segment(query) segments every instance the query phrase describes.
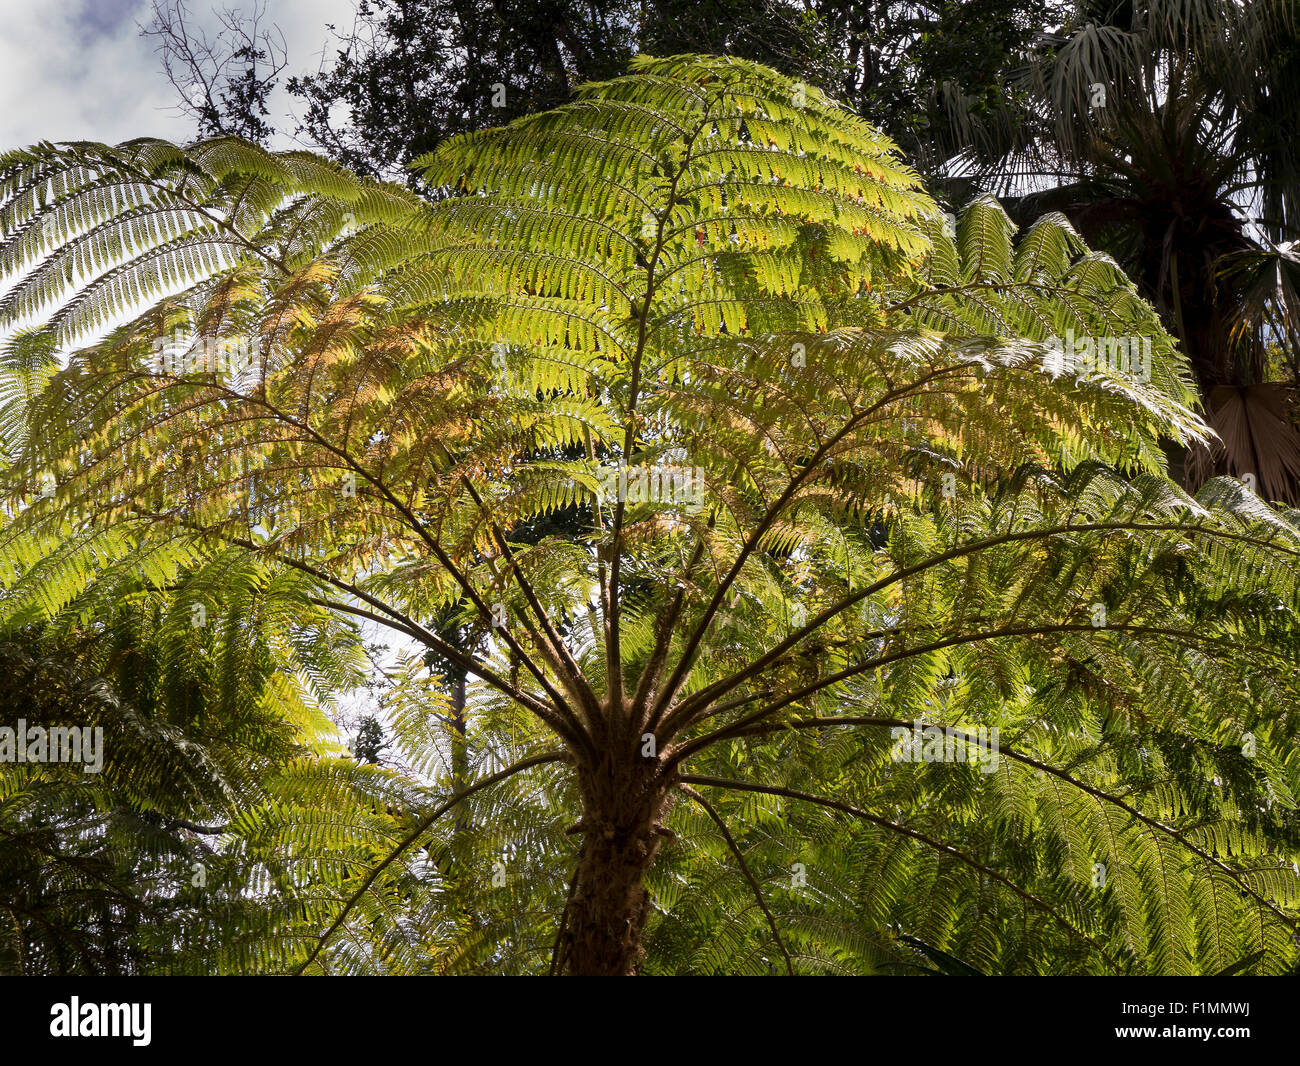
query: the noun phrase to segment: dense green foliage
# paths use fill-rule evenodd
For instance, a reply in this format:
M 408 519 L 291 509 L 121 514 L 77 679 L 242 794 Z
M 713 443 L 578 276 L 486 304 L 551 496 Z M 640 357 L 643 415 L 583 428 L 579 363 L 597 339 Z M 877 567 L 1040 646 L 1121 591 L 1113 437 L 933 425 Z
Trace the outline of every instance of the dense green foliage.
M 609 77 L 634 54 L 716 53 L 756 60 L 827 91 L 892 137 L 937 192 L 955 206 L 991 191 L 1024 227 L 1046 212 L 1063 211 L 1092 247 L 1113 254 L 1187 353 L 1216 440 L 1207 447 L 1172 448 L 1176 479 L 1193 490 L 1215 473 L 1253 478 L 1265 499 L 1300 503 L 1300 339 L 1293 323 L 1300 312 L 1300 259 L 1296 251 L 1298 59 L 1297 0 L 1166 0 L 1027 3 L 1022 0 L 924 0 L 916 4 L 865 0 L 689 0 L 466 4 L 453 0 L 364 0 L 330 60 L 316 73 L 289 79 L 288 88 L 307 108 L 297 133 L 358 173 L 402 177 L 404 164 L 451 136 L 559 105 L 576 82 Z M 244 48 L 217 71 L 195 70 L 196 81 L 221 86 L 219 104 L 182 102 L 205 136 L 235 132 L 264 140 L 273 132 L 264 120 L 266 91 L 275 77 L 255 49 Z M 163 3 L 157 22 L 182 25 L 183 5 Z M 170 64 L 194 65 L 190 51 L 171 48 Z M 239 40 L 257 38 L 256 18 Z
M 240 653 L 239 687 L 266 770 L 222 801 L 146 792 L 135 760 L 85 801 L 110 812 L 143 796 L 167 818 L 221 817 L 213 847 L 244 888 L 185 897 L 185 917 L 145 927 L 137 967 L 255 972 L 1210 973 L 1248 958 L 1259 973 L 1287 973 L 1297 965 L 1297 519 L 1223 478 L 1190 497 L 1165 476 L 1163 443 L 1204 439 L 1185 358 L 1112 258 L 1091 251 L 1061 214 L 1019 232 L 994 199 L 977 198 L 951 226 L 885 137 L 809 87 L 748 61 L 681 56 L 635 60 L 631 75 L 582 86 L 567 106 L 452 139 L 418 164 L 432 203 L 304 153 L 271 154 L 244 142 L 41 145 L 0 158 L 3 320 L 40 319 L 5 352 L 4 435 L 9 516 L 0 543 L 5 628 L 48 635 L 65 656 L 112 620 L 125 581 L 156 626 L 129 638 L 157 659 L 161 687 L 117 696 L 149 722 L 191 730 L 189 665 Z M 347 621 L 385 626 L 411 647 L 388 696 L 400 769 L 270 744 L 356 667 Z M 892 731 L 918 721 L 1000 740 L 977 761 L 898 761 Z M 1061 362 L 1064 338 L 1134 338 L 1143 366 Z M 29 787 L 56 787 L 53 771 L 0 765 L 0 818 Z M 181 892 L 125 877 L 115 882 L 140 907 Z M 0 902 L 27 945 L 38 919 Z M 49 949 L 26 950 L 32 969 L 57 969 Z M 189 623 L 197 596 L 210 597 L 207 627 Z M 144 949 L 167 936 L 183 942 L 174 955 Z
M 195 968 L 214 951 L 214 929 L 237 924 L 249 868 L 231 863 L 212 843 L 239 812 L 271 798 L 277 775 L 296 757 L 327 750 L 328 724 L 316 710 L 309 674 L 331 659 L 329 645 L 343 646 L 323 610 L 302 611 L 293 574 L 274 575 L 244 555 L 228 552 L 183 575 L 162 598 L 127 567 L 106 572 L 54 621 L 23 625 L 0 645 L 0 725 L 47 729 L 70 725 L 102 730 L 97 767 L 77 763 L 4 765 L 0 817 L 0 903 L 7 953 L 0 961 L 7 971 L 39 974 L 172 972 Z M 193 626 L 193 606 L 203 604 L 214 611 L 212 627 Z M 326 691 L 348 681 L 348 673 L 313 678 Z

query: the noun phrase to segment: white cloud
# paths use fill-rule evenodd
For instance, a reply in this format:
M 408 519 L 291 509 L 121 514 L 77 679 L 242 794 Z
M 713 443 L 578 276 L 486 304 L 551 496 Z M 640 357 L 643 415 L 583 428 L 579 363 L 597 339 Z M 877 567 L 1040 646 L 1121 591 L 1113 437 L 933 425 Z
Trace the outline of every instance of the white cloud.
M 149 21 L 150 0 L 0 0 L 0 151 L 45 140 L 91 140 L 115 143 L 143 135 L 183 141 L 194 135 L 192 123 L 175 109 L 175 92 L 162 74 L 152 41 L 139 37 L 138 24 Z M 326 24 L 332 22 L 346 30 L 352 23 L 354 0 L 268 0 L 268 18 L 282 28 L 289 50 L 289 73 L 316 71 L 327 35 Z M 241 0 L 222 0 L 215 4 L 192 0 L 191 9 L 209 27 L 214 26 L 210 7 L 241 7 Z M 281 127 L 291 126 L 283 117 L 293 102 L 278 92 L 272 114 Z

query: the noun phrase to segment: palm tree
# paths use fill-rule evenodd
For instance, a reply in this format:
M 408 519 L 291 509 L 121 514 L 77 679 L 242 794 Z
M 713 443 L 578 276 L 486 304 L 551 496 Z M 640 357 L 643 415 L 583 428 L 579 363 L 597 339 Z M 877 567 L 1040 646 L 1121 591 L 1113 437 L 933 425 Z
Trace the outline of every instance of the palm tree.
M 960 95 L 949 95 L 951 123 L 967 147 L 950 172 L 960 175 L 956 188 L 975 186 L 1016 194 L 1011 213 L 1022 221 L 1048 210 L 1064 211 L 1090 243 L 1115 255 L 1185 349 L 1219 444 L 1191 451 L 1185 478 L 1194 487 L 1215 472 L 1247 477 L 1270 499 L 1300 501 L 1300 440 L 1296 410 L 1300 259 L 1295 250 L 1300 163 L 1293 137 L 1300 120 L 1297 75 L 1300 59 L 1294 0 L 1113 3 L 1085 2 L 1062 28 L 1041 34 L 1012 88 L 993 113 L 974 114 Z
M 313 759 L 280 776 L 273 798 L 241 813 L 227 846 L 242 862 L 275 875 L 256 895 L 266 912 L 212 958 L 215 968 L 285 972 L 806 972 L 950 966 L 997 972 L 1211 972 L 1247 959 L 1265 973 L 1295 964 L 1296 753 L 1297 516 L 1275 512 L 1234 480 L 1212 480 L 1194 500 L 1165 477 L 1161 440 L 1203 440 L 1183 357 L 1113 260 L 1092 252 L 1059 214 L 1020 235 L 995 200 L 976 200 L 952 229 L 886 139 L 815 90 L 745 60 L 639 59 L 630 75 L 582 87 L 565 107 L 454 139 L 419 164 L 433 203 L 303 153 L 272 154 L 240 141 L 39 146 L 0 158 L 3 318 L 44 315 L 43 339 L 72 347 L 62 368 L 15 413 L 2 603 L 40 603 L 54 618 L 107 568 L 141 563 L 163 601 L 173 572 L 222 548 L 304 581 L 301 603 L 385 627 L 468 678 L 463 700 L 432 680 L 419 653 L 396 681 L 397 742 L 418 758 L 452 702 L 474 725 L 468 767 L 413 780 L 385 768 Z M 179 331 L 184 351 L 160 365 L 156 342 Z M 252 355 L 231 367 L 207 357 L 233 345 Z M 450 639 L 451 613 L 486 640 Z M 118 314 L 129 320 L 77 348 Z

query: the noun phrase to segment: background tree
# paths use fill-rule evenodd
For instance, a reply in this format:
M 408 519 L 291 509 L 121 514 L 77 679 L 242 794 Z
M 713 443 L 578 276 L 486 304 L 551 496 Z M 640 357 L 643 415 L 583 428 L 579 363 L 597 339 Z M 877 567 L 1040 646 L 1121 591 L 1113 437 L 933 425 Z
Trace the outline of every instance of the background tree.
M 839 80 L 822 86 L 891 136 L 937 191 L 960 205 L 987 189 L 950 167 L 951 162 L 972 148 L 973 125 L 995 126 L 1006 142 L 1030 136 L 1035 118 L 1014 75 L 1024 66 L 1024 55 L 1042 33 L 1059 28 L 1074 11 L 1074 3 L 997 0 L 976 3 L 957 0 L 911 3 L 821 0 L 813 5 L 839 67 Z
M 224 135 L 243 137 L 264 144 L 275 134 L 268 102 L 287 64 L 287 46 L 278 27 L 265 25 L 266 7 L 264 0 L 255 0 L 247 16 L 239 9 L 212 10 L 220 25 L 211 36 L 191 13 L 185 0 L 152 0 L 150 23 L 140 29 L 143 36 L 154 39 L 163 73 L 177 93 L 179 109 L 193 119 L 200 137 Z
M 327 27 L 335 45 L 318 72 L 292 75 L 285 85 L 306 110 L 290 131 L 359 174 L 419 181 L 407 164 L 454 134 L 493 125 L 565 103 L 574 85 L 619 73 L 634 54 L 708 53 L 753 59 L 830 92 L 887 132 L 930 178 L 943 175 L 945 162 L 969 146 L 969 132 L 951 122 L 953 113 L 1010 116 L 1008 80 L 1038 32 L 1061 25 L 1072 5 L 1012 0 L 920 3 L 826 0 L 801 5 L 774 0 L 712 0 L 708 2 L 602 0 L 601 4 L 523 3 L 507 0 L 478 5 L 455 0 L 361 0 L 350 28 Z M 182 3 L 160 1 L 145 32 L 159 40 L 166 72 L 189 108 L 190 85 L 213 82 L 209 54 L 189 44 L 194 18 Z M 228 49 L 225 79 L 243 86 L 258 84 L 259 119 L 266 118 L 264 103 L 282 71 L 279 64 L 260 70 L 248 58 L 254 49 Z M 230 113 L 220 126 L 197 116 L 200 136 L 234 132 L 264 143 L 271 128 L 239 129 Z M 242 45 L 265 37 L 260 10 L 246 19 L 225 11 L 225 30 L 234 19 Z M 276 54 L 268 40 L 259 50 Z
M 1161 440 L 1203 440 L 1184 360 L 1112 259 L 1090 252 L 1063 216 L 1047 215 L 1021 236 L 995 201 L 979 199 L 949 228 L 887 139 L 809 86 L 740 59 L 638 59 L 631 75 L 579 88 L 574 104 L 451 140 L 419 165 L 434 204 L 303 153 L 270 154 L 246 143 L 37 146 L 0 159 L 5 270 L 16 277 L 0 316 L 46 313 L 49 343 L 71 342 L 146 297 L 157 302 L 70 360 L 24 408 L 10 492 L 28 498 L 0 545 L 24 587 L 54 589 L 52 615 L 95 569 L 71 561 L 154 552 L 158 576 L 222 546 L 310 582 L 304 602 L 381 625 L 466 671 L 469 712 L 481 725 L 469 786 L 416 782 L 370 767 L 307 764 L 236 821 L 231 860 L 271 866 L 279 879 L 215 966 L 293 972 L 819 972 L 957 968 L 986 972 L 1213 972 L 1240 964 L 1283 973 L 1296 957 L 1296 514 L 1275 512 L 1235 481 L 1213 481 L 1193 500 L 1165 477 Z M 1001 730 L 996 772 L 987 738 L 976 761 L 899 761 L 891 732 L 921 719 L 967 736 Z M 399 744 L 418 749 L 446 695 L 418 658 L 400 682 Z M 1134 340 L 1126 354 L 1071 363 L 1058 343 L 1063 333 Z M 437 860 L 451 849 L 474 886 L 472 915 L 445 896 Z M 433 627 L 461 603 L 488 639 L 466 651 Z M 590 529 L 537 534 L 538 517 L 582 507 Z M 181 359 L 159 364 L 156 339 L 180 332 Z M 209 360 L 231 344 L 253 354 L 234 365 Z
M 383 750 L 387 745 L 385 741 L 382 724 L 378 718 L 372 715 L 367 715 L 362 718 L 353 747 L 353 754 L 358 760 L 373 764 L 378 762 Z
M 999 106 L 980 113 L 958 104 L 949 125 L 966 140 L 965 170 L 973 185 L 1022 196 L 1011 208 L 1021 222 L 1048 210 L 1064 211 L 1091 243 L 1112 253 L 1161 313 L 1165 325 L 1185 348 L 1219 444 L 1192 452 L 1186 478 L 1193 487 L 1215 472 L 1254 477 L 1267 498 L 1300 501 L 1300 442 L 1295 409 L 1300 267 L 1295 251 L 1297 160 L 1294 131 L 1300 123 L 1296 82 L 1300 49 L 1294 0 L 1109 3 L 1083 2 L 1060 27 L 1044 26 Z

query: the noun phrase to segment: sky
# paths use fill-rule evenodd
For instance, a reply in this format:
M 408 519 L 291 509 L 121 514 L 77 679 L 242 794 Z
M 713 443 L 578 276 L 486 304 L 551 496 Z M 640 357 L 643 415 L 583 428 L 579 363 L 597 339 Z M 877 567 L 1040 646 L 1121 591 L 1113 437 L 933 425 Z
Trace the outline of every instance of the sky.
M 139 36 L 139 25 L 150 21 L 150 0 L 0 0 L 0 152 L 44 140 L 91 140 L 115 143 L 146 135 L 184 142 L 194 136 L 193 124 L 175 109 L 175 93 L 163 75 L 152 41 Z M 328 39 L 327 22 L 350 28 L 355 0 L 267 0 L 267 18 L 282 29 L 289 52 L 288 72 L 315 72 Z M 253 0 L 189 0 L 190 11 L 208 28 L 215 27 L 212 8 L 249 8 Z M 282 94 L 273 105 L 273 117 L 284 127 L 283 115 L 294 103 Z

